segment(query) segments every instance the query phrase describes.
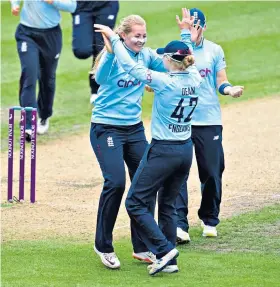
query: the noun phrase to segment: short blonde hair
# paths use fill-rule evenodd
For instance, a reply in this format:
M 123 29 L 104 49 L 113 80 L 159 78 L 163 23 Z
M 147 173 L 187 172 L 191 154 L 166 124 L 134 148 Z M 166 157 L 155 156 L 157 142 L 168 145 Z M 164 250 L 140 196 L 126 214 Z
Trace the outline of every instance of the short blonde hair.
M 126 17 L 122 19 L 121 18 L 120 24 L 116 27 L 114 31 L 121 37 L 121 33 L 129 34 L 132 30 L 132 27 L 135 25 L 139 25 L 146 26 L 146 22 L 145 21 L 141 16 L 137 15 L 130 15 Z M 92 70 L 93 77 L 94 79 L 94 75 L 98 67 L 98 65 L 102 56 L 106 50 L 105 46 L 97 56 L 94 63 Z

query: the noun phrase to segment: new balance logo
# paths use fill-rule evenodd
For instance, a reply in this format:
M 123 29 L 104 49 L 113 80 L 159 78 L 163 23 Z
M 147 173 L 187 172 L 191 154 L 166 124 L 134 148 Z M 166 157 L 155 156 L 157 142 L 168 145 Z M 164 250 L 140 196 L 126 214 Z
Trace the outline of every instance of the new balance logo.
M 27 52 L 27 42 L 22 42 L 21 47 L 21 52 Z
M 108 148 L 109 147 L 114 147 L 114 145 L 113 138 L 109 136 L 107 139 Z
M 109 15 L 108 18 L 110 20 L 114 20 L 115 16 L 116 15 Z
M 59 52 L 55 57 L 55 59 L 58 59 L 60 55 Z
M 213 140 L 218 140 L 219 139 L 219 135 L 215 136 L 214 136 Z
M 80 23 L 80 15 L 75 15 L 74 21 L 75 25 L 79 25 Z

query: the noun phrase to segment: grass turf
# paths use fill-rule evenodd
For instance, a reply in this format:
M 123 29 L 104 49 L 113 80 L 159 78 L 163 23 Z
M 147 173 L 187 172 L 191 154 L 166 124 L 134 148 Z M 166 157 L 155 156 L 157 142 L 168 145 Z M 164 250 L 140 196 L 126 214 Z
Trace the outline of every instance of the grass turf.
M 201 238 L 201 227 L 192 227 L 190 233 L 192 240 L 191 244 L 178 247 L 180 252 L 178 263 L 180 270 L 179 274 L 168 274 L 160 273 L 153 277 L 147 275 L 146 265 L 131 259 L 131 242 L 127 239 L 121 239 L 115 243 L 115 249 L 122 265 L 120 270 L 109 270 L 104 267 L 93 251 L 91 243 L 83 243 L 76 239 L 72 239 L 44 241 L 21 241 L 9 242 L 2 245 L 2 287 L 22 286 L 43 286 L 77 286 L 81 287 L 92 286 L 116 287 L 121 286 L 151 286 L 155 287 L 164 286 L 207 286 L 223 287 L 227 286 L 266 287 L 279 286 L 280 251 L 279 230 L 280 204 L 268 207 L 259 211 L 251 212 L 222 221 L 218 228 L 219 238 Z

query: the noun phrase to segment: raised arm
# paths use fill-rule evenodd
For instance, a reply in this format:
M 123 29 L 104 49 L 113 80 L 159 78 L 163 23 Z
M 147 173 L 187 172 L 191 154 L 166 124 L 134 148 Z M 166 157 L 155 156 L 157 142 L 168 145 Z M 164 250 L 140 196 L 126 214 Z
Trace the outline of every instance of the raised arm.
M 191 39 L 191 34 L 190 30 L 184 29 L 182 29 L 181 32 L 181 41 L 185 43 L 189 48 L 192 53 L 193 51 L 193 49 Z
M 10 0 L 12 8 L 16 6 L 19 6 L 20 4 L 20 0 Z
M 72 13 L 75 12 L 77 4 L 77 1 L 75 0 L 53 0 L 52 4 L 59 10 L 68 12 Z
M 181 21 L 178 15 L 176 15 L 176 21 L 179 28 L 181 32 L 181 41 L 185 43 L 189 48 L 192 53 L 193 51 L 193 50 L 191 38 L 191 33 L 190 29 L 193 27 L 194 21 L 194 17 L 192 16 L 190 16 L 190 12 L 188 9 L 184 8 L 182 8 L 182 19 Z
M 101 57 L 100 62 L 96 65 L 98 65 L 95 74 L 95 79 L 96 81 L 99 85 L 106 84 L 108 80 L 111 70 L 115 56 L 114 54 L 109 53 L 106 51 L 104 51 L 102 56 Z
M 125 71 L 132 76 L 142 82 L 147 84 L 155 90 L 159 91 L 163 89 L 167 84 L 170 78 L 164 73 L 153 71 L 136 62 L 132 60 L 130 56 L 120 40 L 119 35 L 114 35 L 110 37 L 112 45 L 113 51 L 119 62 Z

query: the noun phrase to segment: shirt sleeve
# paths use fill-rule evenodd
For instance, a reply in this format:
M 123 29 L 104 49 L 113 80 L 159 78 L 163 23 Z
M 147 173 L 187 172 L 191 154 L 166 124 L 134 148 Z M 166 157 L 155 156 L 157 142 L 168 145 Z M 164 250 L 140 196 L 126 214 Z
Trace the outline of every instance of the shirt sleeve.
M 73 13 L 75 12 L 77 4 L 77 1 L 75 0 L 54 0 L 53 3 L 54 7 L 55 7 L 59 10 L 68 12 Z
M 182 29 L 181 32 L 181 41 L 185 43 L 188 47 L 190 49 L 191 53 L 193 53 L 193 49 L 191 39 L 191 35 L 190 31 L 186 29 Z
M 153 88 L 156 91 L 160 91 L 164 89 L 169 82 L 169 78 L 167 74 L 160 72 L 153 71 L 132 60 L 130 56 L 125 48 L 121 42 L 119 37 L 120 36 L 116 35 L 110 38 L 112 44 L 113 50 L 120 64 L 125 71 L 136 79 L 137 79 Z
M 12 9 L 20 5 L 20 0 L 10 0 Z
M 214 60 L 216 73 L 223 69 L 227 68 L 226 67 L 225 57 L 223 49 L 220 47 L 222 46 L 218 46 L 217 50 L 216 51 Z
M 149 68 L 152 70 L 160 72 L 166 72 L 166 70 L 163 63 L 163 59 L 158 55 L 151 49 L 149 49 L 151 60 L 150 65 L 149 63 Z
M 103 55 L 102 55 L 96 71 L 95 78 L 96 82 L 100 85 L 102 84 L 106 84 L 108 80 L 115 56 L 114 54 L 108 53 L 106 50 Z

